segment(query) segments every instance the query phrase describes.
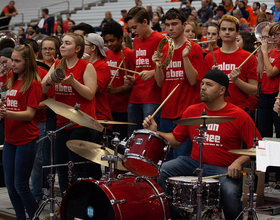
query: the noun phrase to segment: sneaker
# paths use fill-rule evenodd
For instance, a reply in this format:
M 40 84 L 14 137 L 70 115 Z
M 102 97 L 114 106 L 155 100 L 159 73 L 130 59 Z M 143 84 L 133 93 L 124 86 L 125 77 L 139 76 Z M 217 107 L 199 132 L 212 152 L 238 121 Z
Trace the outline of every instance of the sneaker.
M 55 212 L 54 214 L 54 218 L 52 219 L 57 220 L 60 219 L 58 217 L 60 213 L 60 207 L 57 207 Z M 45 220 L 50 220 L 50 214 L 49 214 L 45 216 L 44 219 Z

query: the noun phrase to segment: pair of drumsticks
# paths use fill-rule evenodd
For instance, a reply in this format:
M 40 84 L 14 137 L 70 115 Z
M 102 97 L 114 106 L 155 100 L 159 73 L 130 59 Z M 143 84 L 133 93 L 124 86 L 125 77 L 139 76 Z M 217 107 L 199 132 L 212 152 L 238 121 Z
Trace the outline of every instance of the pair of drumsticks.
M 125 72 L 126 77 L 127 75 L 127 71 L 130 72 L 127 68 L 126 70 L 125 56 L 124 58 L 123 50 L 121 50 L 122 61 L 121 62 L 119 66 L 120 67 L 111 66 L 113 65 L 107 65 L 110 67 L 115 68 L 117 69 L 112 79 L 109 84 L 110 85 L 111 85 L 117 74 L 119 70 L 124 70 Z M 123 63 L 124 68 L 121 68 L 121 66 Z

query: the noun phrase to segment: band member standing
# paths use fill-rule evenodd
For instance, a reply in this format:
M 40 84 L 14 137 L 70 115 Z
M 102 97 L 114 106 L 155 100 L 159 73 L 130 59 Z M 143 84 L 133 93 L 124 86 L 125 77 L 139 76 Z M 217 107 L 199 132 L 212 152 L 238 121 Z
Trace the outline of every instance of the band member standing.
M 148 11 L 144 8 L 135 7 L 130 9 L 125 19 L 125 21 L 128 25 L 132 32 L 135 36 L 133 43 L 134 51 L 134 56 L 135 70 L 141 74 L 138 75 L 125 77 L 126 81 L 124 84 L 133 85 L 133 89 L 130 98 L 128 106 L 128 121 L 133 122 L 137 124 L 136 126 L 128 126 L 128 136 L 132 134 L 133 130 L 142 128 L 142 123 L 143 119 L 154 112 L 157 108 L 161 102 L 161 88 L 157 84 L 154 77 L 155 73 L 156 66 L 152 60 L 152 56 L 157 47 L 159 43 L 164 37 L 157 31 L 153 31 L 149 25 L 149 15 Z M 159 124 L 160 118 L 160 112 L 158 112 L 155 117 L 155 119 Z
M 220 25 L 220 36 L 223 42 L 222 47 L 214 52 L 214 55 L 218 66 L 214 66 L 214 62 L 211 54 L 209 54 L 205 57 L 202 70 L 198 77 L 199 80 L 202 80 L 204 74 L 213 68 L 217 68 L 225 72 L 230 78 L 229 91 L 232 98 L 226 97 L 226 101 L 230 102 L 247 111 L 249 106 L 248 95 L 256 95 L 258 87 L 257 76 L 257 59 L 253 56 L 243 65 L 241 69 L 238 68 L 241 63 L 250 55 L 250 53 L 240 48 L 236 44 L 236 38 L 239 33 L 239 23 L 238 19 L 232 16 L 228 15 L 224 15 L 221 20 Z
M 123 30 L 120 24 L 116 22 L 107 22 L 102 29 L 102 34 L 104 37 L 106 46 L 110 49 L 105 51 L 106 55 L 105 61 L 109 64 L 107 65 L 119 66 L 122 61 L 122 56 L 121 51 L 123 51 L 125 65 L 123 63 L 121 67 L 126 67 L 127 69 L 134 70 L 133 59 L 133 50 L 127 47 L 124 48 L 122 44 L 123 38 Z M 120 70 L 116 70 L 115 68 L 110 68 L 110 79 L 111 81 L 117 71 L 117 74 L 113 80 L 111 86 L 109 83 L 107 90 L 108 95 L 108 99 L 112 113 L 114 121 L 121 121 L 128 122 L 127 114 L 128 104 L 132 87 L 133 86 L 124 85 L 124 78 L 125 74 L 131 75 L 131 73 Z M 121 140 L 127 136 L 127 125 L 114 125 L 113 130 L 119 132 Z
M 62 40 L 62 44 L 60 47 L 60 52 L 63 58 L 56 61 L 42 81 L 43 91 L 45 94 L 51 87 L 47 85 L 53 85 L 54 83 L 51 79 L 50 75 L 57 67 L 66 71 L 66 78 L 60 83 L 55 85 L 55 96 L 57 101 L 74 107 L 77 103 L 80 104 L 80 110 L 94 118 L 96 118 L 95 111 L 95 101 L 94 97 L 96 92 L 97 84 L 96 73 L 94 67 L 87 61 L 81 59 L 84 52 L 84 40 L 82 36 L 74 33 L 68 33 Z M 55 164 L 62 164 L 67 163 L 70 161 L 77 162 L 84 161 L 84 159 L 72 151 L 67 148 L 66 143 L 69 140 L 82 140 L 89 141 L 90 139 L 91 129 L 75 124 L 64 129 L 57 133 L 54 145 Z M 58 175 L 61 194 L 68 188 L 68 168 L 63 166 L 64 167 L 57 167 L 57 171 Z M 87 177 L 85 164 L 74 165 L 74 171 L 77 178 L 82 177 Z M 70 121 L 62 116 L 57 115 L 57 125 L 59 128 L 64 126 L 69 125 Z
M 260 96 L 260 99 L 258 115 L 258 128 L 260 132 L 263 137 L 272 137 L 273 133 L 273 125 L 274 125 L 277 139 L 280 137 L 280 118 L 273 110 L 275 99 L 278 95 L 279 91 L 280 55 L 280 21 L 272 25 L 268 33 L 267 37 L 263 37 L 262 40 L 261 52 L 259 54 L 259 62 L 264 64 L 262 79 L 262 96 Z M 268 51 L 271 44 L 267 44 L 267 41 L 271 41 L 276 42 L 276 48 L 271 50 L 270 52 Z
M 200 71 L 203 60 L 203 54 L 199 45 L 187 39 L 184 35 L 184 28 L 186 25 L 186 19 L 184 13 L 178 9 L 171 8 L 165 15 L 165 22 L 169 36 L 174 40 L 174 52 L 173 57 L 169 65 L 164 69 L 157 67 L 155 77 L 158 86 L 162 88 L 162 100 L 164 100 L 177 85 L 179 83 L 180 85 L 164 105 L 161 110 L 160 131 L 167 132 L 171 132 L 176 126 L 172 121 L 180 118 L 187 107 L 191 105 L 199 102 L 199 83 L 197 83 L 197 76 Z M 191 151 L 192 143 L 188 141 L 179 148 L 175 149 L 171 149 L 167 157 L 167 160 L 173 159 L 182 155 L 190 155 Z M 154 63 L 161 62 L 161 56 L 156 50 L 152 58 Z M 173 108 L 174 105 L 178 107 Z
M 228 93 L 229 80 L 226 74 L 220 70 L 213 69 L 206 73 L 201 83 L 200 96 L 202 103 L 193 105 L 187 108 L 184 112 L 182 118 L 199 117 L 204 110 L 208 116 L 227 116 L 236 117 L 236 119 L 228 122 L 208 124 L 206 133 L 204 135 L 207 141 L 203 143 L 202 156 L 202 166 L 204 176 L 208 176 L 228 173 L 228 177 L 222 177 L 218 178 L 221 183 L 221 202 L 226 220 L 234 220 L 242 210 L 242 204 L 241 200 L 242 190 L 242 178 L 240 178 L 241 171 L 243 166 L 250 161 L 249 156 L 241 156 L 227 152 L 228 150 L 235 149 L 240 149 L 242 140 L 250 147 L 253 147 L 254 129 L 254 123 L 248 114 L 238 107 L 230 103 L 225 101 L 225 97 Z M 199 147 L 197 142 L 193 142 L 193 148 L 190 156 L 181 156 L 173 160 L 163 163 L 160 175 L 157 181 L 161 188 L 166 192 L 166 178 L 173 176 L 193 176 L 195 171 L 199 165 Z M 158 132 L 156 123 L 150 115 L 143 123 L 144 128 L 157 132 L 167 140 L 172 147 L 179 147 L 189 137 L 193 141 L 195 136 L 199 133 L 198 129 L 201 125 L 179 125 L 174 129 L 172 133 L 168 133 Z M 176 213 L 171 212 L 171 217 L 176 219 Z M 261 137 L 257 130 L 257 137 Z
M 25 208 L 30 219 L 32 219 L 37 208 L 37 204 L 29 188 L 29 181 L 37 149 L 36 139 L 38 138 L 39 130 L 34 116 L 39 105 L 42 94 L 42 88 L 33 50 L 30 45 L 22 45 L 15 48 L 11 56 L 13 73 L 7 85 L 6 106 L 1 102 L 0 117 L 5 119 L 5 138 L 3 152 L 3 165 L 5 181 L 9 195 L 11 201 L 16 213 L 17 219 L 26 219 Z

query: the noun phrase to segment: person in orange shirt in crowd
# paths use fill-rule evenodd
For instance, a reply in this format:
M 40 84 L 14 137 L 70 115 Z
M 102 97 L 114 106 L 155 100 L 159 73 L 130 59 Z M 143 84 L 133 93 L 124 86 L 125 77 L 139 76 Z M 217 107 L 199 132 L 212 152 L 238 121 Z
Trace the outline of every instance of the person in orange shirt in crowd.
M 264 3 L 262 3 L 261 6 L 260 10 L 261 8 L 261 12 L 266 13 L 267 7 L 268 6 Z
M 245 4 L 245 10 L 249 12 L 249 16 L 250 16 L 254 13 L 252 8 L 250 8 L 252 7 L 248 5 L 248 0 L 244 0 Z
M 28 25 L 26 37 L 26 39 L 28 39 L 36 34 L 35 33 L 35 32 L 32 25 Z
M 7 16 L 7 18 L 3 19 L 0 20 L 0 30 L 4 30 L 9 28 L 7 27 L 3 27 L 9 25 L 10 21 L 12 17 L 12 16 L 16 16 L 18 13 L 17 9 L 14 7 L 15 3 L 14 1 L 10 1 L 9 5 L 6 6 L 3 10 L 0 16 L 0 18 L 3 17 Z
M 127 24 L 124 20 L 124 18 L 125 18 L 127 14 L 127 10 L 126 9 L 122 9 L 121 11 L 122 19 L 121 17 L 118 21 L 118 24 L 121 20 L 124 24 L 124 26 L 127 30 L 128 26 Z
M 250 27 L 254 27 L 255 26 L 257 22 L 257 18 L 260 11 L 260 3 L 258 2 L 254 2 L 253 5 L 253 11 L 254 13 L 249 15 L 248 22 L 250 23 Z
M 225 0 L 225 8 L 227 12 L 227 14 L 230 14 L 233 10 L 234 8 L 232 0 Z
M 71 19 L 70 20 L 71 16 L 71 13 L 66 13 L 66 21 L 65 19 L 64 23 L 68 28 L 68 23 Z
M 166 25 L 163 21 L 161 24 L 161 32 L 160 33 L 164 36 L 168 36 L 168 31 L 166 29 Z
M 240 30 L 244 30 L 244 28 L 248 28 L 249 30 L 249 25 L 248 21 L 244 18 L 242 16 L 242 12 L 238 9 L 234 9 L 233 12 L 233 16 L 237 18 L 239 20 L 240 26 Z

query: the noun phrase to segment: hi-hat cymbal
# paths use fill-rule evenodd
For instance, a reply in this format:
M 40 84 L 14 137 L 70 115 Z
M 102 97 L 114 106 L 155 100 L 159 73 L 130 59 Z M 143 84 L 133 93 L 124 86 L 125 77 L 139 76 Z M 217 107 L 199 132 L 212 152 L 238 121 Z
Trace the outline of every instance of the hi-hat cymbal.
M 82 126 L 94 129 L 101 132 L 104 128 L 99 122 L 87 114 L 83 112 L 80 110 L 75 110 L 74 107 L 72 107 L 63 103 L 49 99 L 48 99 L 44 101 L 45 104 L 52 109 L 55 113 L 60 115 Z
M 101 160 L 101 156 L 113 155 L 114 153 L 114 151 L 113 150 L 109 148 L 104 149 L 103 150 L 101 145 L 90 142 L 79 140 L 71 140 L 66 142 L 67 147 L 74 152 L 79 155 L 91 161 L 108 167 L 108 161 L 105 161 Z M 122 165 L 121 161 L 118 161 L 117 169 L 127 171 L 127 169 Z M 119 157 L 122 155 L 118 154 Z
M 97 120 L 100 124 L 105 125 L 136 125 L 136 123 L 127 122 L 113 121 L 101 120 Z
M 228 152 L 240 155 L 242 155 L 256 157 L 256 148 L 251 148 L 247 149 L 241 149 L 229 150 Z
M 204 123 L 205 120 L 205 124 L 221 123 L 231 121 L 235 119 L 236 119 L 236 117 L 222 116 L 213 116 L 203 115 L 203 116 L 187 118 L 182 119 L 174 121 L 173 122 L 174 124 L 187 125 L 200 125 Z

